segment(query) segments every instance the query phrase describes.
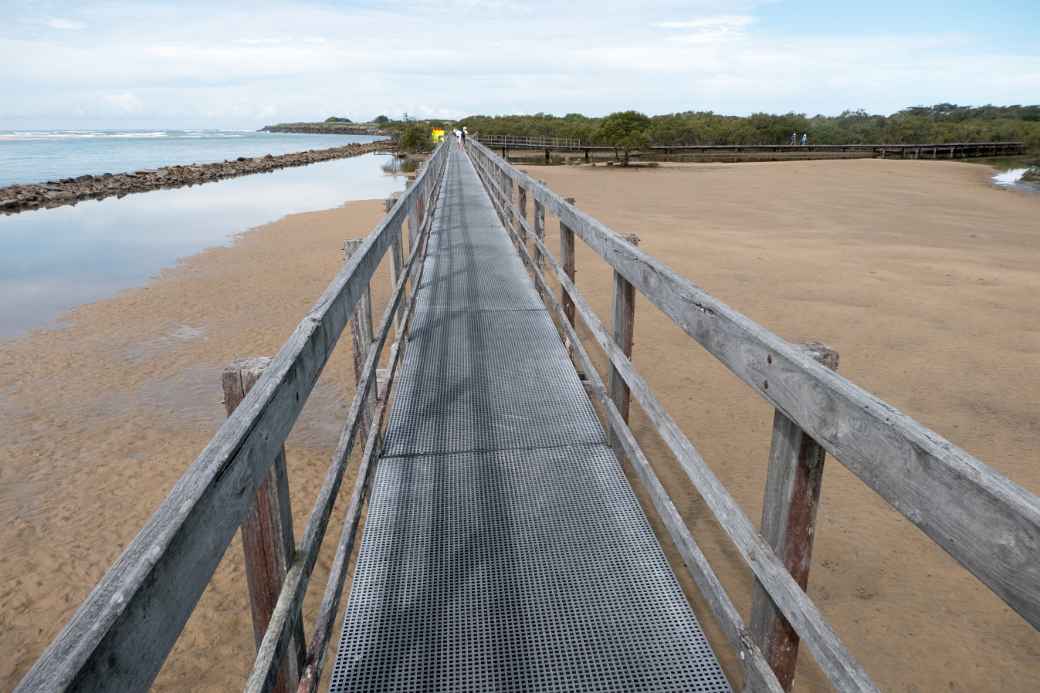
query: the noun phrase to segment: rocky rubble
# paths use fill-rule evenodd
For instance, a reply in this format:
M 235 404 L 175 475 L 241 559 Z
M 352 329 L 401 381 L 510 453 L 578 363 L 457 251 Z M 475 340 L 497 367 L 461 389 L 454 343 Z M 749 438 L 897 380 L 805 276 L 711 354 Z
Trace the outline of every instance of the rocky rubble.
M 88 199 L 99 199 L 164 188 L 189 186 L 237 176 L 266 172 L 285 167 L 300 166 L 333 159 L 350 157 L 377 151 L 386 151 L 393 148 L 393 142 L 383 141 L 324 149 L 309 150 L 280 155 L 268 155 L 252 158 L 241 157 L 221 162 L 170 166 L 156 169 L 114 174 L 88 175 L 36 184 L 20 184 L 0 188 L 0 213 L 9 214 L 39 208 L 57 207 Z

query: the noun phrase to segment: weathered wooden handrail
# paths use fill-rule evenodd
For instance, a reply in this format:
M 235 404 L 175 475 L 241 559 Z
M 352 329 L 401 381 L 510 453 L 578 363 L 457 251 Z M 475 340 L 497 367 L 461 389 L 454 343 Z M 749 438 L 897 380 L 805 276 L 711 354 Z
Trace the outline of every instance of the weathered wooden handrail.
M 346 263 L 265 370 L 263 374 L 142 529 L 19 684 L 18 691 L 57 690 L 144 690 L 152 683 L 252 503 L 255 490 L 274 461 L 354 309 L 408 214 L 423 200 L 425 210 L 446 165 L 448 147 L 441 146 L 410 188 Z M 333 464 L 286 581 L 271 623 L 276 624 L 287 591 L 304 585 L 315 558 L 344 469 Z M 355 396 L 347 437 L 340 447 L 352 446 L 361 401 Z M 266 680 L 274 683 L 271 666 Z M 395 292 L 395 308 L 401 297 Z M 271 637 L 270 627 L 263 644 Z
M 653 144 L 641 150 L 653 153 L 689 153 L 814 152 L 863 152 L 875 154 L 884 159 L 887 154 L 895 153 L 905 158 L 910 154 L 915 158 L 930 158 L 966 156 L 990 156 L 1004 154 L 1019 154 L 1025 152 L 1025 143 L 1021 141 L 998 141 L 991 142 L 910 143 L 902 144 L 711 144 Z M 521 149 L 571 151 L 616 151 L 616 146 L 586 142 L 576 139 L 503 135 L 489 135 L 476 138 L 491 149 Z
M 741 617 L 665 491 L 614 400 L 610 397 L 585 348 L 578 338 L 573 321 L 553 295 L 540 267 L 522 239 L 528 231 L 510 232 L 518 245 L 521 257 L 535 278 L 536 286 L 554 313 L 567 341 L 578 358 L 578 365 L 587 375 L 586 387 L 606 412 L 608 428 L 616 438 L 638 473 L 693 579 L 707 600 L 728 639 L 745 665 L 747 678 L 755 685 L 754 691 L 783 691 L 763 654 L 751 638 Z M 488 185 L 492 201 L 499 211 L 504 204 L 498 189 Z M 550 253 L 549 262 L 559 276 L 562 270 Z M 487 172 L 477 160 L 477 170 L 487 184 Z M 521 218 L 521 229 L 527 229 L 526 219 Z
M 570 205 L 538 181 L 517 170 L 478 142 L 468 144 L 493 198 L 498 194 L 492 181 L 503 174 L 548 209 L 680 327 L 928 535 L 1035 627 L 1040 627 L 1040 500 L 925 427 L 816 362 L 809 354 L 749 320 L 622 239 L 604 225 Z M 777 607 L 799 634 L 833 682 L 843 689 L 870 685 L 808 599 L 662 407 L 574 287 L 563 269 L 551 258 L 558 279 L 615 368 L 620 373 Z M 536 238 L 539 252 L 551 259 L 548 249 Z
M 351 407 L 330 466 L 304 533 L 297 559 L 289 572 L 245 690 L 254 693 L 271 690 L 278 672 L 277 664 L 281 661 L 290 641 L 294 618 L 298 615 L 336 496 L 363 417 L 362 413 L 376 383 L 378 362 L 405 297 L 404 286 L 424 266 L 417 259 L 423 254 L 432 217 L 428 216 L 422 223 L 422 233 L 410 232 L 412 251 L 403 271 L 398 277 L 375 339 L 369 348 Z M 313 691 L 318 684 L 345 577 L 346 564 L 352 548 L 371 461 L 379 453 L 380 431 L 387 400 L 384 396 L 379 401 L 366 434 L 366 443 L 343 529 L 316 622 L 314 638 L 308 649 L 307 662 L 300 684 L 301 690 Z M 394 350 L 390 365 L 387 387 L 392 385 L 394 374 L 404 352 L 403 348 Z M 413 292 L 401 322 L 403 330 L 410 318 L 416 296 Z M 431 199 L 438 189 L 441 177 L 440 173 L 429 181 Z M 446 152 L 448 147 L 442 147 L 439 152 Z

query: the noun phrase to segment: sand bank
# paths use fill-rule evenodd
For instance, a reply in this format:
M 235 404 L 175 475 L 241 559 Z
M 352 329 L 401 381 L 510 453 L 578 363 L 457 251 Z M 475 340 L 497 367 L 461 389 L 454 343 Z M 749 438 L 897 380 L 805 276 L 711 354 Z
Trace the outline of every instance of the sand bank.
M 67 329 L 35 332 L 25 338 L 0 343 L 0 415 L 4 431 L 0 441 L 0 543 L 7 557 L 0 569 L 0 690 L 12 688 L 188 467 L 224 419 L 219 371 L 236 357 L 274 354 L 341 266 L 343 239 L 366 235 L 382 215 L 382 201 L 364 201 L 327 211 L 293 215 L 240 236 L 232 246 L 213 248 L 180 263 L 147 285 L 74 311 Z M 156 684 L 160 690 L 240 690 L 255 654 L 239 542 L 236 538 Z M 353 393 L 348 335 L 319 382 L 287 449 L 297 534 L 301 533 Z M 316 568 L 317 597 L 308 603 L 312 613 L 325 581 L 328 554 Z M 389 277 L 376 277 L 374 301 L 382 306 Z M 329 532 L 338 537 L 339 508 Z
M 1040 493 L 1040 396 L 1040 196 L 992 188 L 988 166 L 945 162 L 857 160 L 853 161 L 680 165 L 638 170 L 533 167 L 528 170 L 620 233 L 637 232 L 643 248 L 717 297 L 792 342 L 820 339 L 840 351 L 842 374 L 949 438 L 1033 493 Z M 1040 635 L 839 464 L 830 459 L 825 475 L 809 592 L 845 642 L 883 690 L 1030 690 L 1040 675 Z M 763 401 L 641 297 L 637 301 L 634 361 L 664 403 L 756 525 L 760 517 L 772 413 Z M 746 618 L 752 576 L 643 417 L 637 414 L 634 425 L 672 496 Z M 579 242 L 577 282 L 602 318 L 609 318 L 611 279 L 605 265 Z M 796 690 L 830 690 L 803 649 Z M 558 248 L 554 219 L 549 223 L 550 247 Z M 728 669 L 736 664 L 722 646 Z

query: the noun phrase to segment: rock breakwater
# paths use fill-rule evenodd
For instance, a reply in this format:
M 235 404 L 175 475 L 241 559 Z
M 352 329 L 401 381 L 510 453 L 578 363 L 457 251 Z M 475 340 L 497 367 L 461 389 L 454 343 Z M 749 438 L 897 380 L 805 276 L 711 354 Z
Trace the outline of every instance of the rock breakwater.
M 121 197 L 131 193 L 201 184 L 231 177 L 267 172 L 277 169 L 314 163 L 392 149 L 394 143 L 388 140 L 361 144 L 356 143 L 334 148 L 309 150 L 279 155 L 268 155 L 250 158 L 245 157 L 221 162 L 177 165 L 125 173 L 90 175 L 32 184 L 19 184 L 0 188 L 0 213 L 9 214 L 40 208 L 48 208 L 74 204 L 82 200 Z

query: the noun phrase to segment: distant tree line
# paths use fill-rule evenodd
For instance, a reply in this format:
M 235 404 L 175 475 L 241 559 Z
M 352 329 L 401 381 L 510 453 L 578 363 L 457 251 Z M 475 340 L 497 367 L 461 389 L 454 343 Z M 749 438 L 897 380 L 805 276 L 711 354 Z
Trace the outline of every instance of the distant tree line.
M 548 114 L 493 116 L 469 116 L 458 123 L 481 135 L 503 135 L 571 138 L 594 144 L 602 144 L 637 149 L 639 142 L 667 145 L 734 144 L 784 144 L 790 141 L 792 133 L 807 133 L 809 142 L 820 144 L 888 144 L 990 141 L 1024 141 L 1032 152 L 1040 152 L 1040 105 L 990 106 L 973 107 L 944 103 L 931 106 L 914 106 L 888 116 L 867 113 L 862 110 L 848 110 L 836 116 L 756 113 L 749 116 L 727 116 L 708 111 L 695 111 L 649 116 L 627 111 L 600 118 L 573 113 L 561 117 Z

